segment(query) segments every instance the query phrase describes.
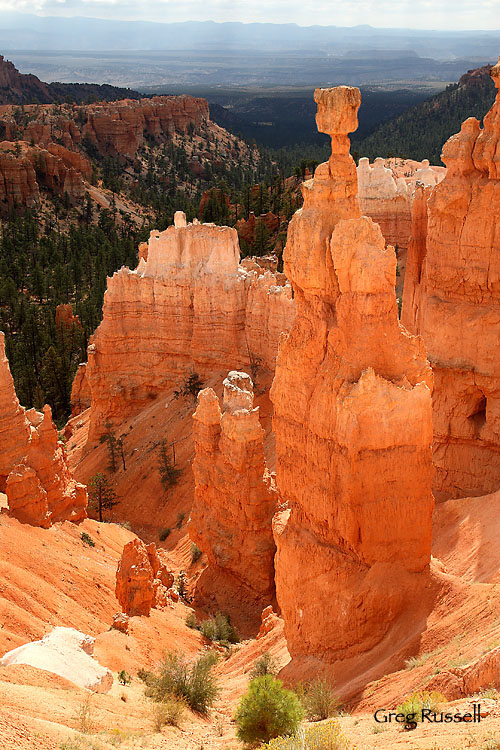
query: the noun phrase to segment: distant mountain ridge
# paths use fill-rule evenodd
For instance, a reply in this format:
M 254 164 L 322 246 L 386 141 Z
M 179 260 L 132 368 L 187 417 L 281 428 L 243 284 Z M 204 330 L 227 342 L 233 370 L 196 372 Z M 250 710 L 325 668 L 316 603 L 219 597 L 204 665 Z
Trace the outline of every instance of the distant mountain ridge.
M 0 48 L 9 50 L 84 51 L 139 50 L 261 50 L 315 50 L 319 53 L 341 55 L 355 51 L 362 52 L 369 49 L 415 51 L 418 55 L 443 60 L 474 56 L 487 59 L 497 54 L 500 46 L 500 30 L 482 31 L 426 31 L 411 29 L 392 29 L 376 28 L 365 25 L 352 27 L 328 26 L 317 25 L 302 27 L 292 23 L 283 24 L 198 21 L 159 23 L 144 21 L 127 21 L 77 17 L 47 17 L 21 13 L 2 11 L 0 31 Z
M 361 156 L 367 156 L 371 159 L 391 155 L 419 160 L 427 158 L 432 164 L 440 165 L 442 148 L 447 139 L 452 135 L 459 132 L 463 121 L 469 117 L 475 117 L 481 120 L 494 102 L 496 89 L 490 76 L 491 65 L 487 65 L 473 69 L 462 75 L 458 83 L 449 85 L 445 90 L 412 107 L 397 117 L 381 124 L 372 134 L 362 140 L 353 139 L 353 148 L 357 150 Z
M 36 76 L 31 74 L 21 74 L 14 65 L 0 54 L 0 104 L 15 104 L 19 105 L 28 104 L 41 104 L 60 103 L 66 101 L 72 101 L 76 103 L 83 103 L 99 100 L 113 101 L 121 99 L 140 99 L 141 95 L 131 89 L 99 84 L 45 83 Z

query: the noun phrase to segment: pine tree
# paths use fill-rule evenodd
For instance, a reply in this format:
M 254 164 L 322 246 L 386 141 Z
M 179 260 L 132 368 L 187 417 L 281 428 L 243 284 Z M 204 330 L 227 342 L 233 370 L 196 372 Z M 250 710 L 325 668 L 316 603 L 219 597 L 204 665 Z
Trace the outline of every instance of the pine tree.
M 90 478 L 88 484 L 88 488 L 89 504 L 92 509 L 97 511 L 100 523 L 103 521 L 103 510 L 110 510 L 119 503 L 114 490 L 108 478 L 102 473 L 97 473 Z

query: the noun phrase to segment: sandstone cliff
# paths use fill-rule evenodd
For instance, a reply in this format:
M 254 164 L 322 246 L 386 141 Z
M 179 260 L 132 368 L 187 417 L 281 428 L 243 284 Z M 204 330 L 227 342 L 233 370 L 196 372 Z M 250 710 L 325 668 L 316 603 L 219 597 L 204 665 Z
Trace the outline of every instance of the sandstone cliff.
M 276 492 L 265 464 L 264 449 L 264 431 L 259 420 L 259 408 L 253 408 L 253 385 L 249 376 L 244 373 L 232 371 L 224 381 L 224 396 L 222 413 L 216 393 L 210 387 L 199 392 L 197 408 L 193 416 L 195 496 L 190 518 L 189 533 L 191 538 L 207 556 L 208 566 L 197 581 L 196 594 L 197 600 L 228 613 L 239 628 L 241 622 L 259 624 L 261 610 L 274 601 L 274 561 L 275 547 L 271 527 L 272 518 L 276 508 Z
M 103 320 L 89 343 L 86 375 L 92 402 L 90 436 L 95 438 L 107 420 L 118 422 L 125 415 L 129 415 L 167 388 L 181 385 L 190 372 L 196 371 L 202 378 L 227 372 L 228 365 L 256 373 L 273 372 L 279 335 L 289 328 L 295 312 L 290 286 L 269 271 L 261 274 L 240 267 L 237 233 L 234 229 L 207 224 L 186 224 L 185 215 L 177 211 L 175 225 L 162 232 L 151 232 L 146 260 L 142 257 L 136 270 L 122 268 L 109 279 L 103 307 Z
M 58 438 L 57 430 L 52 421 L 50 406 L 45 406 L 42 414 L 33 409 L 26 411 L 19 405 L 5 352 L 4 335 L 0 332 L 0 491 L 6 492 L 10 513 L 23 522 L 34 525 L 48 527 L 55 521 L 68 520 L 77 521 L 86 517 L 87 495 L 84 486 L 75 482 L 67 466 L 64 449 Z
M 428 225 L 421 219 L 420 245 L 410 283 L 412 288 L 405 292 L 403 315 L 405 323 L 424 338 L 435 375 L 434 410 L 434 462 L 437 468 L 435 489 L 442 496 L 480 495 L 497 489 L 500 485 L 500 403 L 498 399 L 498 373 L 500 362 L 497 343 L 500 330 L 500 173 L 498 158 L 500 138 L 500 93 L 484 121 L 483 129 L 474 117 L 464 122 L 460 133 L 450 138 L 443 148 L 443 160 L 447 166 L 447 178 L 433 190 L 428 202 Z M 490 70 L 496 87 L 500 88 L 500 64 Z
M 357 89 L 342 87 L 315 91 L 318 129 L 332 136 L 332 157 L 317 168 L 314 179 L 303 183 L 304 206 L 292 217 L 284 256 L 286 275 L 291 279 L 298 312 L 289 334 L 282 338 L 271 395 L 274 406 L 277 490 L 289 507 L 275 517 L 277 599 L 284 617 L 288 647 L 295 662 L 320 660 L 322 664 L 347 659 L 372 649 L 392 630 L 397 649 L 397 627 L 404 611 L 410 612 L 416 593 L 423 590 L 430 558 L 432 501 L 431 487 L 432 375 L 421 339 L 408 334 L 399 324 L 395 292 L 396 257 L 392 247 L 386 247 L 380 229 L 368 217 L 361 217 L 357 197 L 356 167 L 349 153 L 348 133 L 356 129 L 360 95 Z

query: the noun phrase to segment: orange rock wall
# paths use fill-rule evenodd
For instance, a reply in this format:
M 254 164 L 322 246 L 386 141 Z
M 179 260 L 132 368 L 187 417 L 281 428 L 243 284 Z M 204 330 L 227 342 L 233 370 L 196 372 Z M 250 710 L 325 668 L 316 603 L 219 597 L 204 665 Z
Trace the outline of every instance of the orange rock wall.
M 269 272 L 261 274 L 240 267 L 237 233 L 234 229 L 207 224 L 186 224 L 185 216 L 178 211 L 175 225 L 162 232 L 151 232 L 146 261 L 142 257 L 136 270 L 122 268 L 109 279 L 103 307 L 103 320 L 89 343 L 86 376 L 92 399 L 90 436 L 94 437 L 101 431 L 106 420 L 117 421 L 172 385 L 180 386 L 190 372 L 195 371 L 203 378 L 211 374 L 227 372 L 228 367 L 273 371 L 279 336 L 290 327 L 295 311 L 290 286 Z
M 341 87 L 316 91 L 318 129 L 332 136 L 332 158 L 317 168 L 314 179 L 303 183 L 304 204 L 290 222 L 284 258 L 286 275 L 291 279 L 297 304 L 296 320 L 280 345 L 271 397 L 274 407 L 278 493 L 288 506 L 275 517 L 277 599 L 283 615 L 288 646 L 294 661 L 319 659 L 322 664 L 342 660 L 367 651 L 383 640 L 392 626 L 394 633 L 417 591 L 424 588 L 430 555 L 433 498 L 431 492 L 431 401 L 432 375 L 421 339 L 408 334 L 399 324 L 395 293 L 396 261 L 394 250 L 386 245 L 378 226 L 359 212 L 356 169 L 349 152 L 348 133 L 356 129 L 360 95 L 357 89 Z
M 483 495 L 500 487 L 500 407 L 498 374 L 500 367 L 498 340 L 500 333 L 500 172 L 498 154 L 500 147 L 500 93 L 484 121 L 483 129 L 474 117 L 464 122 L 460 133 L 450 138 L 443 148 L 443 159 L 447 166 L 447 176 L 434 190 L 428 201 L 428 223 L 426 243 L 420 281 L 413 294 L 406 294 L 403 309 L 403 321 L 424 337 L 435 376 L 434 410 L 434 462 L 436 466 L 435 490 L 441 496 Z M 490 71 L 496 86 L 500 88 L 500 64 Z

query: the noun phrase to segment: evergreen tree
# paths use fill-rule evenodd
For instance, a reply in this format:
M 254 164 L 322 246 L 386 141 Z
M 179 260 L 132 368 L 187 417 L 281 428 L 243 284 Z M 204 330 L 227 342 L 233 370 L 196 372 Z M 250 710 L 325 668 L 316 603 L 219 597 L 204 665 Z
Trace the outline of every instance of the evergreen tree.
M 88 494 L 90 507 L 98 513 L 99 522 L 103 522 L 103 510 L 110 510 L 119 503 L 114 490 L 108 478 L 102 473 L 97 473 L 90 478 L 88 484 Z

